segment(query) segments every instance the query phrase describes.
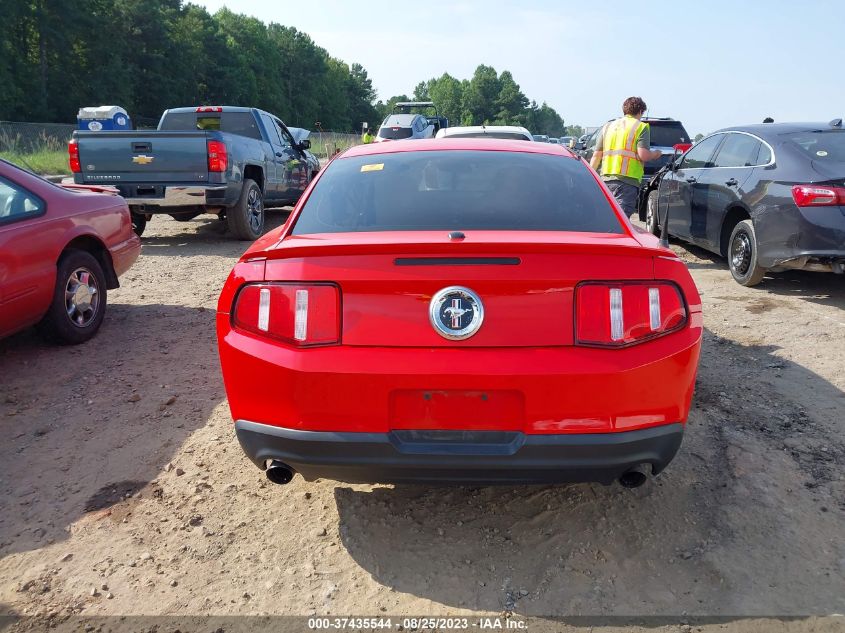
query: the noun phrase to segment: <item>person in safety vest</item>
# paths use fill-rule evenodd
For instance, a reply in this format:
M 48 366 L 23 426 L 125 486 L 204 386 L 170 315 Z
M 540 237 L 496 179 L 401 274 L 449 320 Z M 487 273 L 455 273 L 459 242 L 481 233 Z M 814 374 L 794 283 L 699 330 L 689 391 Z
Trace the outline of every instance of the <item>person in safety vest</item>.
M 369 144 L 374 142 L 375 138 L 372 132 L 371 128 L 368 127 L 362 136 L 362 144 Z
M 598 135 L 594 153 L 590 162 L 592 168 L 600 171 L 602 178 L 624 212 L 630 217 L 636 211 L 640 186 L 644 171 L 643 163 L 659 159 L 662 154 L 659 150 L 650 150 L 650 126 L 640 120 L 648 107 L 640 97 L 630 97 L 623 102 L 623 117 L 609 122 L 603 126 Z

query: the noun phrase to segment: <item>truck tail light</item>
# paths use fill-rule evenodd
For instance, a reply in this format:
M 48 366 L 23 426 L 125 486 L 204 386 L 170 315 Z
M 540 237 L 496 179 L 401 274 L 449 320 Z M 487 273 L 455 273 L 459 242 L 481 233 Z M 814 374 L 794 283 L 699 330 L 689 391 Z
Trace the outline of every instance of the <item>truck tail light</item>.
M 796 205 L 800 207 L 821 206 L 832 206 L 845 205 L 845 188 L 823 185 L 817 185 L 808 184 L 804 185 L 796 185 L 792 187 L 792 195 Z
M 676 331 L 687 323 L 687 312 L 684 300 L 679 289 L 673 283 L 663 281 L 647 282 L 633 281 L 629 282 L 586 282 L 579 285 L 576 290 L 575 326 L 576 330 L 576 343 L 582 345 L 621 347 L 643 342 Z
M 72 173 L 81 173 L 81 165 L 77 140 L 72 138 L 68 144 L 69 166 Z
M 212 140 L 207 141 L 208 172 L 225 172 L 228 164 L 228 154 L 226 146 L 222 141 Z
M 196 108 L 196 113 L 213 112 L 220 113 L 224 112 L 222 106 L 201 106 Z
M 332 284 L 259 283 L 243 286 L 236 299 L 233 314 L 233 323 L 236 328 L 263 337 L 274 339 L 300 347 L 338 344 L 340 340 L 340 289 Z

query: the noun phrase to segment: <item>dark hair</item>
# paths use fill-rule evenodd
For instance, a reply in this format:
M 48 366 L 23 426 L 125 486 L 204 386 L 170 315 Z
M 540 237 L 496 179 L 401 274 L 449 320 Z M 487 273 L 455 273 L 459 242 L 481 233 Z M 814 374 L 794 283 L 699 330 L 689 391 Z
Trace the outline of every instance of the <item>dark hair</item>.
M 622 107 L 623 111 L 623 114 L 628 115 L 635 116 L 643 113 L 647 110 L 647 106 L 641 97 L 629 97 L 624 102 Z

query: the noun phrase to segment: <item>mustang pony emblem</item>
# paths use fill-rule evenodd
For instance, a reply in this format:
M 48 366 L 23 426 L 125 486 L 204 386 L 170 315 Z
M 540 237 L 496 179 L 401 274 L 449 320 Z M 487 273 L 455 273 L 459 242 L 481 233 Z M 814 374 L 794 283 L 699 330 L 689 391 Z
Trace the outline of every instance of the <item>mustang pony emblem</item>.
M 456 286 L 451 286 L 441 290 L 432 297 L 429 307 L 429 315 L 431 323 L 436 332 L 445 338 L 453 340 L 460 340 L 468 338 L 475 334 L 481 326 L 484 316 L 484 309 L 481 301 L 477 294 L 467 288 Z

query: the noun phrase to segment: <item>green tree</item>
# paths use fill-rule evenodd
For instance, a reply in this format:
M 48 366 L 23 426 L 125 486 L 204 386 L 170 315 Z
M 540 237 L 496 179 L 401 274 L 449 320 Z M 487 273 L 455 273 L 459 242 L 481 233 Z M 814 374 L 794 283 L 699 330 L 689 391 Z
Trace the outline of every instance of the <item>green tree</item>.
M 508 71 L 503 71 L 500 75 L 498 81 L 500 86 L 500 90 L 495 102 L 495 107 L 497 111 L 495 121 L 498 124 L 514 124 L 518 122 L 518 118 L 529 104 L 528 100 L 522 92 L 519 86 L 514 80 L 512 74 Z
M 477 67 L 468 86 L 463 92 L 463 104 L 464 114 L 469 114 L 471 118 L 471 124 L 489 124 L 496 120 L 498 113 L 496 104 L 501 91 L 501 85 L 495 68 L 481 64 Z
M 572 136 L 577 139 L 585 133 L 583 127 L 579 125 L 571 125 L 566 127 L 566 131 L 565 135 Z
M 432 79 L 427 82 L 428 86 L 427 90 L 430 100 L 434 102 L 439 114 L 448 118 L 450 125 L 456 125 L 461 122 L 462 108 L 462 89 L 461 82 L 447 73 L 444 73 L 441 77 Z

